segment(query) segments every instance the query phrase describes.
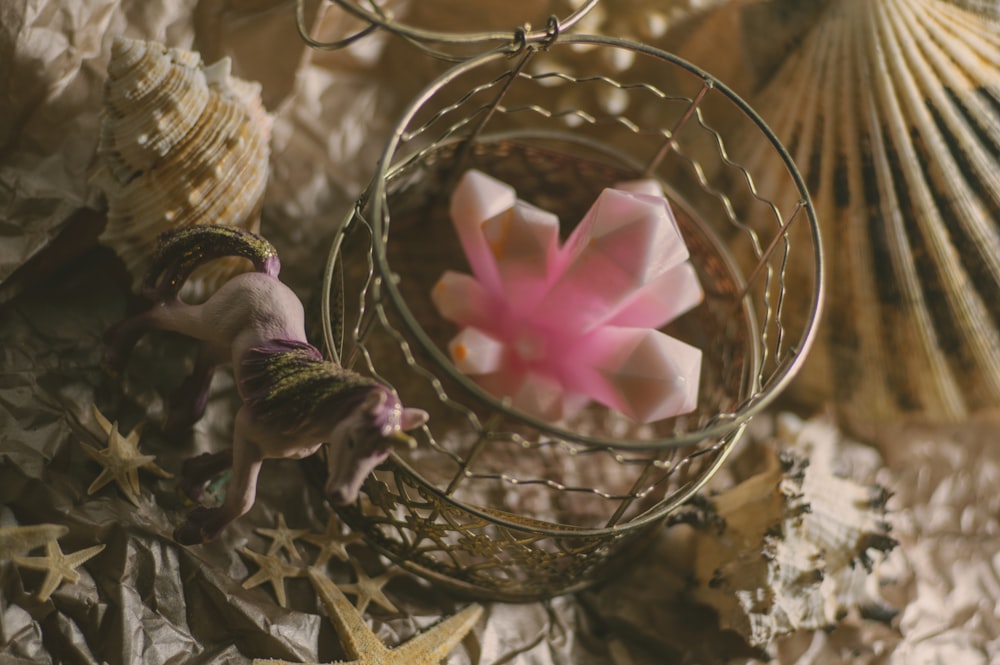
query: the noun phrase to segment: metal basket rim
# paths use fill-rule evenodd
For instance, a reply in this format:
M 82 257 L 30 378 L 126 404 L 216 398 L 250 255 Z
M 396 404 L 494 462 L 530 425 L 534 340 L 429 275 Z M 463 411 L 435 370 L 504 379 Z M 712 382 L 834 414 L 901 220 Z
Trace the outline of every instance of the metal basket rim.
M 521 531 L 528 531 L 546 536 L 566 538 L 589 538 L 618 533 L 623 533 L 655 523 L 686 502 L 706 485 L 729 457 L 742 435 L 747 423 L 743 422 L 726 434 L 730 439 L 718 443 L 719 453 L 708 468 L 698 476 L 697 480 L 680 492 L 671 495 L 668 500 L 661 500 L 650 509 L 627 520 L 609 527 L 586 527 L 558 524 L 554 522 L 533 518 L 529 524 L 505 518 L 495 511 L 489 511 L 448 494 L 429 482 L 422 474 L 411 466 L 396 451 L 391 454 L 392 464 L 405 471 L 408 476 L 439 499 L 490 523 Z
M 720 439 L 753 417 L 776 399 L 795 377 L 803 365 L 814 342 L 819 325 L 826 290 L 822 240 L 815 211 L 803 178 L 787 149 L 752 107 L 727 86 L 697 66 L 671 53 L 640 43 L 618 38 L 595 35 L 562 35 L 556 45 L 586 44 L 629 49 L 672 63 L 701 79 L 707 87 L 720 91 L 756 125 L 781 158 L 801 195 L 813 243 L 813 258 L 815 286 L 804 330 L 794 351 L 792 360 L 778 365 L 765 385 L 730 413 L 717 414 L 712 423 L 693 431 L 663 439 L 616 441 L 579 434 L 533 417 L 488 394 L 456 370 L 450 373 L 463 387 L 484 400 L 494 409 L 516 417 L 545 433 L 587 445 L 632 450 L 667 449 L 693 445 L 708 439 Z M 405 128 L 425 103 L 445 85 L 466 73 L 494 61 L 511 58 L 509 53 L 493 51 L 464 61 L 452 67 L 422 89 L 400 116 L 377 164 L 376 170 L 366 194 L 372 205 L 372 244 L 376 267 L 381 276 L 392 275 L 383 240 L 384 207 L 387 203 L 385 185 L 398 167 L 391 159 L 403 138 Z M 424 349 L 446 370 L 452 370 L 450 363 L 429 339 L 391 279 L 381 279 L 381 287 Z M 338 237 L 331 249 L 327 273 L 331 273 L 339 243 Z M 359 207 L 349 213 L 341 229 L 345 228 Z M 324 316 L 324 326 L 329 325 L 329 317 Z

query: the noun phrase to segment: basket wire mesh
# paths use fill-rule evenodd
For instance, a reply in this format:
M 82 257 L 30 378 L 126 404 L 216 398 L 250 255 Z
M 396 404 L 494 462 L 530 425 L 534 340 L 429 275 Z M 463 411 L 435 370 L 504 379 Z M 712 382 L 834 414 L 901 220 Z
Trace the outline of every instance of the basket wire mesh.
M 551 27 L 539 35 L 521 31 L 507 46 L 462 61 L 425 88 L 404 111 L 383 153 L 373 180 L 339 227 L 323 278 L 324 334 L 329 353 L 345 365 L 375 375 L 396 388 L 405 404 L 426 409 L 432 415 L 412 453 L 397 453 L 366 482 L 360 501 L 341 510 L 342 518 L 378 551 L 403 567 L 467 595 L 510 601 L 534 600 L 576 590 L 600 580 L 631 557 L 675 509 L 698 491 L 724 463 L 752 416 L 776 398 L 794 376 L 811 344 L 823 295 L 823 273 L 817 221 L 802 179 L 785 149 L 751 108 L 710 75 L 670 54 L 645 45 L 607 37 L 566 34 Z M 444 269 L 467 269 L 447 214 L 448 195 L 462 172 L 475 167 L 515 186 L 521 198 L 558 214 L 564 226 L 580 219 L 601 188 L 639 177 L 657 178 L 664 186 L 706 294 L 705 302 L 663 331 L 703 348 L 704 363 L 697 411 L 649 425 L 638 425 L 602 406 L 592 406 L 565 422 L 547 422 L 512 408 L 508 400 L 489 394 L 455 369 L 444 349 L 455 329 L 434 312 L 430 290 Z M 770 182 L 774 192 L 797 191 L 795 200 L 772 200 L 741 164 L 752 153 L 778 161 L 794 186 Z M 627 72 L 605 72 L 596 52 L 623 48 L 642 61 Z

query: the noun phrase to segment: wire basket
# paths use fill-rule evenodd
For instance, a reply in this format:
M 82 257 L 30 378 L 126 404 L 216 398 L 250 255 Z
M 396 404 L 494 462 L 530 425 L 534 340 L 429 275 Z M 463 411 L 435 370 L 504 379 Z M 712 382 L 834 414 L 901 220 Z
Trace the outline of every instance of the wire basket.
M 379 162 L 376 176 L 336 235 L 324 281 L 326 343 L 332 355 L 348 366 L 381 378 L 397 390 L 405 404 L 425 409 L 432 415 L 413 452 L 397 453 L 366 482 L 359 501 L 340 510 L 345 523 L 363 533 L 371 546 L 406 569 L 471 596 L 507 601 L 529 601 L 573 591 L 601 580 L 643 546 L 667 516 L 699 490 L 723 464 L 751 418 L 783 390 L 799 368 L 812 341 L 823 292 L 820 240 L 814 210 L 792 159 L 759 117 L 727 88 L 702 71 L 668 53 L 619 39 L 550 33 L 462 61 L 425 88 L 404 111 Z M 445 350 L 456 329 L 436 313 L 430 298 L 432 286 L 446 269 L 469 272 L 448 216 L 448 197 L 459 175 L 474 167 L 515 186 L 519 197 L 558 215 L 564 226 L 581 218 L 602 188 L 641 176 L 656 178 L 664 185 L 706 295 L 705 302 L 663 330 L 703 349 L 699 404 L 693 413 L 641 426 L 598 404 L 561 423 L 545 422 L 513 408 L 457 371 Z M 752 153 L 775 160 L 789 179 L 760 188 L 740 162 Z M 606 51 L 626 53 L 636 64 L 624 73 L 608 71 Z M 796 200 L 771 201 L 767 192 L 797 191 Z

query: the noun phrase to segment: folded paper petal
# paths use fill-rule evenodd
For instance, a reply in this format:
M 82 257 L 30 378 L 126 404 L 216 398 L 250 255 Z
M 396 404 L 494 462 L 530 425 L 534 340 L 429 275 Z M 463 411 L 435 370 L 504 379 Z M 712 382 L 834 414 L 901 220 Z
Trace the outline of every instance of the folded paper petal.
M 605 326 L 593 332 L 587 343 L 587 357 L 581 361 L 588 365 L 580 371 L 580 389 L 602 403 L 623 413 L 638 422 L 647 423 L 689 412 L 697 406 L 702 351 L 656 330 Z
M 627 297 L 607 321 L 608 325 L 642 328 L 658 328 L 688 312 L 704 300 L 704 294 L 694 268 L 690 262 L 684 262 L 662 274 Z
M 497 267 L 482 228 L 486 221 L 513 207 L 517 199 L 515 190 L 508 185 L 477 170 L 470 170 L 465 173 L 457 184 L 450 201 L 450 215 L 472 271 L 485 287 L 495 293 L 500 292 L 500 282 Z
M 496 372 L 504 366 L 505 347 L 501 341 L 476 328 L 466 327 L 449 343 L 449 351 L 456 366 L 462 373 L 470 375 L 482 375 Z
M 497 266 L 504 294 L 512 312 L 518 313 L 527 311 L 544 296 L 548 278 L 555 264 L 558 251 L 559 220 L 557 216 L 522 201 L 517 201 L 513 207 L 486 221 L 482 227 Z
M 687 249 L 660 185 L 652 180 L 623 183 L 621 188 L 604 190 L 561 248 L 558 217 L 517 199 L 512 188 L 478 171 L 464 174 L 452 197 L 451 216 L 475 277 L 449 271 L 436 283 L 431 298 L 441 315 L 461 326 L 448 348 L 457 369 L 470 376 L 486 391 L 508 401 L 513 407 L 551 421 L 571 416 L 593 399 L 644 424 L 691 411 L 697 406 L 702 351 L 656 330 L 700 303 L 705 298 Z
M 593 205 L 567 240 L 563 248 L 564 259 L 568 264 L 585 251 L 593 251 L 596 246 L 619 265 L 623 271 L 633 274 L 636 282 L 645 283 L 660 273 L 688 259 L 689 253 L 665 198 L 608 188 L 602 191 Z
M 528 372 L 524 377 L 519 389 L 512 395 L 512 403 L 514 407 L 543 419 L 554 421 L 561 419 L 567 415 L 564 410 L 566 391 L 562 384 L 553 378 L 545 374 Z
M 446 271 L 437 282 L 431 292 L 431 301 L 443 317 L 461 326 L 473 326 L 487 329 L 498 315 L 498 310 L 501 306 L 501 301 L 487 291 L 480 281 L 469 275 L 452 271 Z
M 659 199 L 614 189 L 605 189 L 566 242 L 556 267 L 560 274 L 537 308 L 584 330 L 589 330 L 607 321 L 632 293 L 688 259 L 688 252 L 673 217 Z

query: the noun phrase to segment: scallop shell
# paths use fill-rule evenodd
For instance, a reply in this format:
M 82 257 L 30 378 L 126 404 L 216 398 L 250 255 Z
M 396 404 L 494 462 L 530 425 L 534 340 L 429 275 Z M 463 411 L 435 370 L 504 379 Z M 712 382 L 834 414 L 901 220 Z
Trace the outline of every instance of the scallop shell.
M 1000 21 L 1000 3 L 969 0 L 832 0 L 814 3 L 774 0 L 738 3 L 745 50 L 739 57 L 755 64 L 756 87 L 736 83 L 791 152 L 804 175 L 819 215 L 828 266 L 828 296 L 822 335 L 805 370 L 799 393 L 816 401 L 834 400 L 853 423 L 862 425 L 914 417 L 927 421 L 963 420 L 971 413 L 1000 407 Z M 755 154 L 744 161 L 763 195 L 781 201 L 794 195 L 771 186 L 780 178 Z
M 846 444 L 830 421 L 822 418 L 804 423 L 793 417 L 785 416 L 774 447 L 760 449 L 765 469 L 709 500 L 714 512 L 695 536 L 695 598 L 717 610 L 722 628 L 738 631 L 752 646 L 764 647 L 778 637 L 795 631 L 826 629 L 853 611 L 871 617 L 891 617 L 894 612 L 880 597 L 871 592 L 870 578 L 876 561 L 894 547 L 885 513 L 886 491 L 877 485 L 862 484 L 841 476 L 836 464 Z
M 256 231 L 259 225 L 259 207 L 267 181 L 271 120 L 260 102 L 260 84 L 231 77 L 228 57 L 206 68 L 197 53 L 150 42 L 118 37 L 114 38 L 105 86 L 105 103 L 98 148 L 100 164 L 93 182 L 105 192 L 108 202 L 108 224 L 99 239 L 118 253 L 133 277 L 133 287 L 138 288 L 157 236 L 165 230 L 206 223 L 228 225 Z M 205 290 L 246 268 L 242 260 L 221 259 L 195 276 Z

